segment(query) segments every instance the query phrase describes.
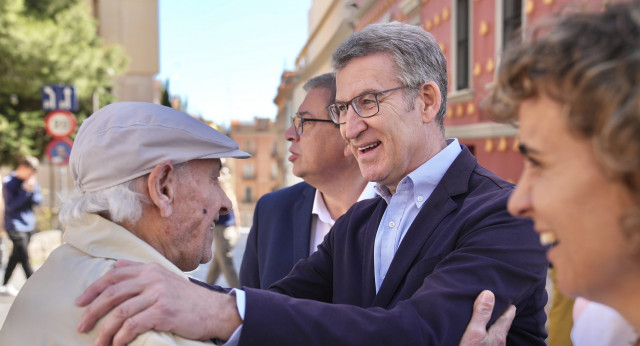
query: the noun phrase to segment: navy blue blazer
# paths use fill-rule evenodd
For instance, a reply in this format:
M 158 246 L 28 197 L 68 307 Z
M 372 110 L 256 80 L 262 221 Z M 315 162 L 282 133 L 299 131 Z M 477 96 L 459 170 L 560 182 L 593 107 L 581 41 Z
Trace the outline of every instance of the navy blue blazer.
M 338 220 L 317 251 L 307 258 L 298 262 L 289 275 L 265 290 L 245 287 L 246 307 L 240 345 L 457 345 L 470 319 L 475 298 L 484 289 L 491 289 L 497 297 L 491 324 L 511 304 L 517 305 L 517 313 L 507 337 L 507 345 L 545 345 L 545 305 L 547 301 L 545 285 L 548 262 L 530 221 L 511 217 L 506 210 L 506 203 L 513 186 L 479 165 L 467 148 L 463 147 L 463 151 L 456 159 L 410 226 L 394 258 L 378 293 L 375 289 L 374 270 L 374 241 L 378 225 L 388 204 L 380 197 L 359 202 Z
M 256 205 L 251 229 L 247 241 L 240 270 L 239 278 L 242 286 L 257 288 L 267 288 L 273 283 L 281 279 L 287 275 L 298 260 L 309 257 L 310 248 L 311 215 L 316 189 L 304 181 L 295 185 L 269 193 L 260 198 Z

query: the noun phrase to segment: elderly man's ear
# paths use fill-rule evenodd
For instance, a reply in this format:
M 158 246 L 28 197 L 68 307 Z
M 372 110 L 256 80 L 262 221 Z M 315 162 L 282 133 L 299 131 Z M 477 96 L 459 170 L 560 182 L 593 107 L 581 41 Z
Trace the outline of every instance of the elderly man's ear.
M 176 172 L 170 161 L 164 161 L 154 167 L 149 176 L 147 183 L 147 187 L 149 192 L 149 196 L 153 203 L 159 210 L 162 217 L 167 217 L 171 215 L 172 211 L 172 203 L 174 198 L 176 177 Z

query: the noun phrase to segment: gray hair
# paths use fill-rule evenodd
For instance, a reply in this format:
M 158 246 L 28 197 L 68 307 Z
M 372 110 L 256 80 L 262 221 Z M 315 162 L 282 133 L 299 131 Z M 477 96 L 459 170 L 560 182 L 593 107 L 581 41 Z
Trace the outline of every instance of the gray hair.
M 444 117 L 446 113 L 447 103 L 448 78 L 446 64 L 446 59 L 439 46 L 431 34 L 417 26 L 397 22 L 373 24 L 369 25 L 359 32 L 353 34 L 342 43 L 332 55 L 332 66 L 336 71 L 345 67 L 352 59 L 377 54 L 386 54 L 395 62 L 396 80 L 412 89 L 407 91 L 408 100 L 414 100 L 418 93 L 418 88 L 425 82 L 433 81 L 439 87 L 442 99 L 440 108 L 436 116 L 436 120 L 440 126 L 442 133 L 444 133 Z
M 335 102 L 336 92 L 336 81 L 335 72 L 330 72 L 332 73 L 327 73 L 314 77 L 309 80 L 303 85 L 303 88 L 307 93 L 316 88 L 323 88 L 329 90 L 331 93 L 331 98 L 328 105 Z
M 142 203 L 149 201 L 147 196 L 138 192 L 137 182 L 144 179 L 148 176 L 143 176 L 106 189 L 93 192 L 83 192 L 75 191 L 65 196 L 59 196 L 62 202 L 59 217 L 61 224 L 66 225 L 72 225 L 81 223 L 86 214 L 99 214 L 105 216 L 112 221 L 116 223 L 129 222 L 136 222 L 142 216 Z
M 139 220 L 142 215 L 142 205 L 151 203 L 149 197 L 141 192 L 141 186 L 147 181 L 149 174 L 142 176 L 109 188 L 93 192 L 83 192 L 75 191 L 64 196 L 60 196 L 61 206 L 59 217 L 61 224 L 66 225 L 81 224 L 86 214 L 98 214 L 103 216 L 115 223 L 129 222 L 133 223 Z M 186 163 L 183 163 L 172 166 L 178 175 Z

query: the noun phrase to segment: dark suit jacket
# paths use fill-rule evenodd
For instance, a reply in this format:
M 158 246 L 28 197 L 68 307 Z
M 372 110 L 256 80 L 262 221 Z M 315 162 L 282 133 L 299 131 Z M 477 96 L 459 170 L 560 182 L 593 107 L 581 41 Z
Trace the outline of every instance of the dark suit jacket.
M 453 163 L 406 233 L 378 293 L 375 292 L 373 255 L 375 234 L 387 205 L 380 197 L 357 203 L 336 223 L 316 252 L 296 265 L 289 275 L 266 290 L 246 288 L 246 307 L 240 345 L 457 345 L 470 319 L 475 298 L 484 289 L 491 289 L 497 297 L 492 322 L 511 304 L 517 305 L 517 314 L 508 335 L 508 345 L 544 345 L 546 316 L 543 310 L 547 300 L 545 285 L 548 263 L 530 221 L 512 218 L 506 211 L 506 202 L 513 186 L 477 164 L 476 160 L 464 146 L 463 151 Z
M 260 198 L 256 205 L 251 229 L 248 237 L 240 271 L 240 281 L 242 286 L 257 288 L 267 288 L 273 283 L 281 279 L 288 274 L 298 260 L 309 257 L 309 252 L 311 221 L 311 215 L 316 189 L 307 183 L 302 182 L 295 185 L 267 194 Z

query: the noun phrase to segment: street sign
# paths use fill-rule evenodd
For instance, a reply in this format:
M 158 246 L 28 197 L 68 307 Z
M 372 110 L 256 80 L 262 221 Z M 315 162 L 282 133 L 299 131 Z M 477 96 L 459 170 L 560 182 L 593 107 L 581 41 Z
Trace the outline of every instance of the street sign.
M 78 104 L 75 91 L 75 87 L 71 85 L 59 85 L 49 84 L 43 86 L 41 90 L 42 98 L 42 109 L 45 111 L 57 110 L 76 111 L 78 108 Z
M 47 156 L 52 163 L 56 165 L 67 165 L 68 163 L 71 150 L 73 142 L 66 138 L 65 138 L 51 140 L 46 147 L 45 152 Z
M 57 138 L 62 138 L 67 137 L 72 134 L 75 129 L 76 125 L 76 120 L 75 116 L 71 113 L 67 111 L 59 110 L 49 112 L 45 118 L 45 129 L 52 137 Z

